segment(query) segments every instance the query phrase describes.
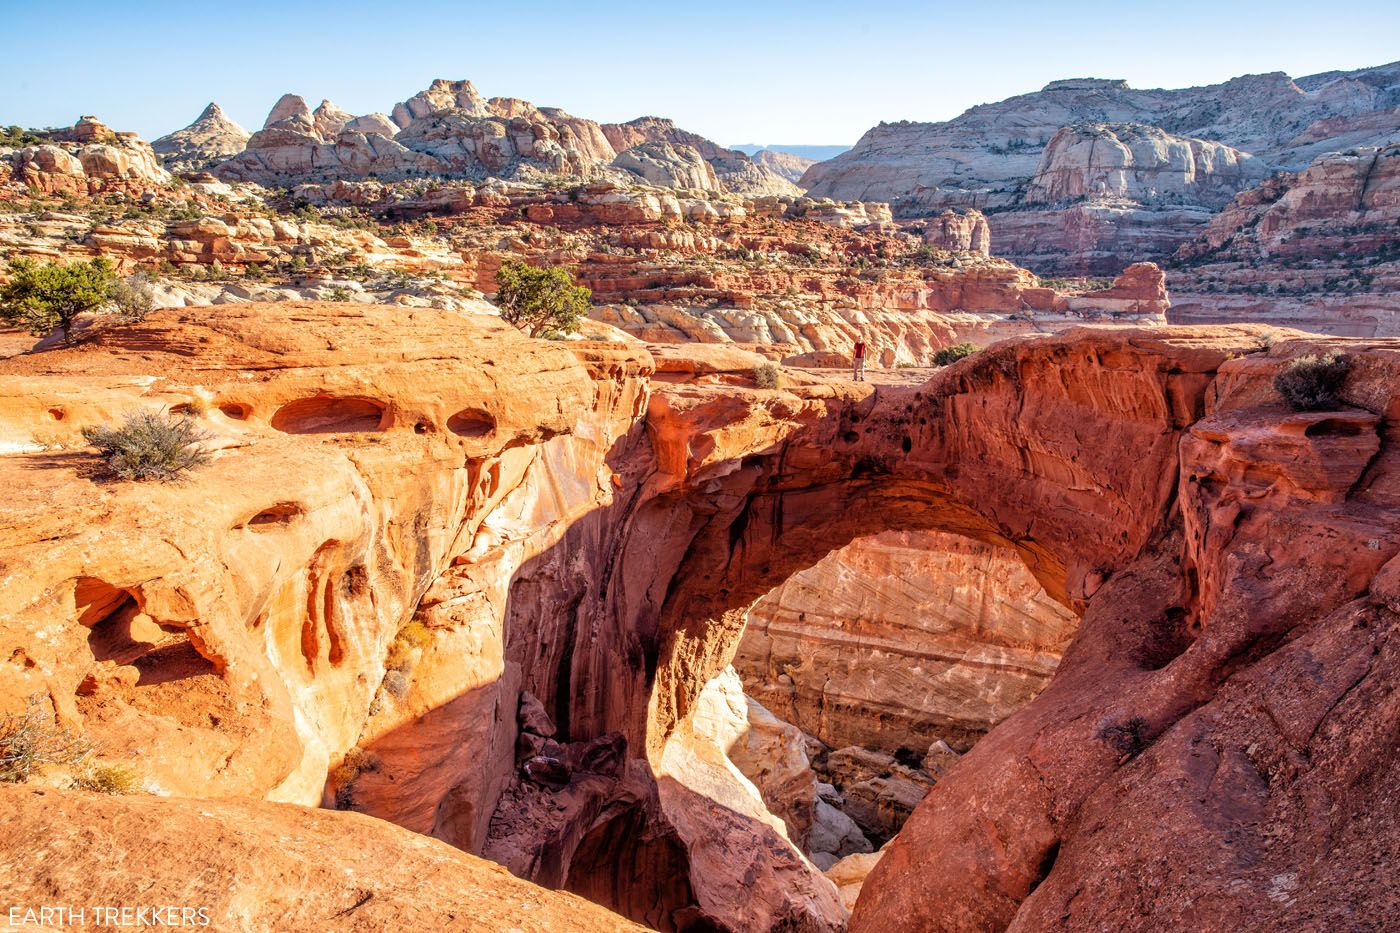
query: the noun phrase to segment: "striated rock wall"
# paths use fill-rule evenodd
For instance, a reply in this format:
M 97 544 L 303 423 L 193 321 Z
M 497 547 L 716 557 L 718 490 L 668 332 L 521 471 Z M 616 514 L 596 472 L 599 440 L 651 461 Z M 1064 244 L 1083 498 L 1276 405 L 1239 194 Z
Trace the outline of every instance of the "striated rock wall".
M 1157 127 L 1137 124 L 1087 123 L 1060 129 L 1046 145 L 1034 174 L 1028 182 L 1022 201 L 1026 206 L 1092 198 L 1123 198 L 1142 204 L 1192 204 L 1219 210 L 1239 191 L 1259 183 L 1268 173 L 1260 159 L 1220 143 L 1174 135 Z
M 1044 687 L 1077 626 L 1077 617 L 1047 597 L 1011 551 L 932 532 L 890 532 L 863 538 L 788 579 L 752 608 L 734 663 L 748 693 L 774 713 L 833 748 L 857 745 L 892 751 L 903 747 L 919 757 L 939 738 L 966 745 L 1024 705 Z
M 1400 146 L 1358 148 L 1321 156 L 1300 173 L 1283 173 L 1238 197 L 1196 238 L 1179 248 L 1170 265 L 1177 306 L 1170 317 L 1181 323 L 1219 323 L 1234 320 L 1259 320 L 1344 336 L 1400 336 L 1400 302 L 1394 297 L 1400 278 Z
M 853 149 L 808 169 L 800 183 L 814 196 L 888 201 L 901 218 L 931 216 L 949 208 L 979 208 L 991 214 L 998 253 L 1043 274 L 1114 274 L 1131 261 L 1163 259 L 1196 235 L 1233 194 L 1259 183 L 1271 170 L 1297 171 L 1323 154 L 1357 146 L 1382 146 L 1399 141 L 1400 63 L 1293 79 L 1281 73 L 1243 76 L 1218 85 L 1174 90 L 1128 88 L 1126 82 L 1083 79 L 1053 82 L 1040 91 L 973 108 L 946 123 L 886 122 L 870 129 Z

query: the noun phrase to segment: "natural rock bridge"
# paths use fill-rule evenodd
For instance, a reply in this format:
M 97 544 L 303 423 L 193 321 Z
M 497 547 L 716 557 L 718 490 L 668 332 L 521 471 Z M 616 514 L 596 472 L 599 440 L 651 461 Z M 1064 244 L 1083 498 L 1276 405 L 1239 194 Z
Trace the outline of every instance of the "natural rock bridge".
M 656 928 L 836 929 L 845 916 L 826 880 L 708 777 L 687 723 L 699 690 L 730 661 L 748 607 L 772 587 L 854 538 L 889 529 L 938 529 L 1013 548 L 1049 594 L 1082 615 L 1082 626 L 1049 688 L 975 747 L 919 808 L 868 881 L 851 922 L 853 930 L 1122 925 L 1128 917 L 1317 921 L 1389 897 L 1376 857 L 1396 828 L 1380 800 L 1396 791 L 1393 627 L 1400 604 L 1400 473 L 1389 437 L 1400 414 L 1400 353 L 1382 342 L 1331 341 L 1263 328 L 1085 329 L 996 346 L 916 387 L 871 387 L 800 375 L 788 390 L 756 390 L 707 356 L 660 373 L 642 348 L 526 341 L 504 325 L 423 309 L 282 304 L 161 312 L 90 347 L 0 362 L 0 466 L 8 487 L 25 491 L 3 505 L 0 695 L 40 695 L 114 757 L 138 760 L 152 784 L 177 797 L 247 797 L 354 808 L 500 861 L 525 878 L 576 891 Z M 211 465 L 174 486 L 93 483 L 83 453 L 24 446 L 39 429 L 63 435 L 138 407 L 196 411 L 220 452 Z M 1344 411 L 1299 415 L 1280 406 L 1269 382 L 1287 359 L 1343 344 L 1355 359 Z M 33 823 L 35 802 L 13 792 L 0 805 Z M 56 885 L 87 883 L 78 852 Z M 142 858 L 142 839 L 115 838 L 129 865 Z M 565 773 L 526 780 L 532 761 L 548 760 Z M 190 811 L 174 799 L 163 804 L 176 822 Z

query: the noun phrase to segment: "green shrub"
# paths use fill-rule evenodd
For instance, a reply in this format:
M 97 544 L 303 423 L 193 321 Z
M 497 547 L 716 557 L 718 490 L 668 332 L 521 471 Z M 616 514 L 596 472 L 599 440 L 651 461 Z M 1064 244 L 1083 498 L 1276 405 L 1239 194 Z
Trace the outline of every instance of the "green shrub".
M 111 474 L 123 479 L 169 481 L 209 460 L 209 454 L 197 445 L 207 437 L 187 417 L 167 417 L 148 412 L 130 414 L 119 428 L 89 426 L 82 429 L 83 438 L 100 451 Z
M 125 278 L 115 278 L 109 289 L 109 297 L 122 321 L 129 323 L 138 323 L 144 320 L 154 307 L 155 293 L 150 279 L 142 273 L 137 273 Z
M 933 362 L 935 366 L 945 366 L 971 355 L 980 351 L 981 347 L 969 342 L 965 342 L 940 349 L 933 355 Z
M 756 387 L 764 389 L 776 389 L 779 385 L 779 368 L 774 364 L 770 362 L 755 366 L 753 374 Z
M 112 266 L 104 257 L 87 262 L 67 264 L 39 263 L 26 259 L 13 260 L 10 264 L 11 281 L 0 289 L 0 319 L 13 326 L 23 327 L 36 336 L 45 336 L 57 328 L 61 330 L 65 344 L 71 342 L 71 328 L 78 315 L 96 310 L 111 300 L 111 290 L 116 279 Z
M 1296 411 L 1314 411 L 1336 409 L 1340 404 L 1340 393 L 1350 368 L 1350 359 L 1336 351 L 1323 357 L 1307 356 L 1296 359 L 1275 376 L 1274 385 L 1287 404 Z
M 49 764 L 70 766 L 82 764 L 91 756 L 91 748 L 86 741 L 76 734 L 58 725 L 45 709 L 41 695 L 33 695 L 28 698 L 24 712 L 19 714 L 6 714 L 0 721 L 0 783 L 24 783 L 38 770 Z
M 591 290 L 575 285 L 568 272 L 560 268 L 537 268 L 520 261 L 512 260 L 504 263 L 496 275 L 498 288 L 494 299 L 504 320 L 533 337 L 554 337 L 576 332 L 591 303 Z
M 120 766 L 102 766 L 98 765 L 88 770 L 74 780 L 75 787 L 85 790 L 112 795 L 123 795 L 132 793 L 139 789 L 140 780 L 137 774 L 130 769 Z

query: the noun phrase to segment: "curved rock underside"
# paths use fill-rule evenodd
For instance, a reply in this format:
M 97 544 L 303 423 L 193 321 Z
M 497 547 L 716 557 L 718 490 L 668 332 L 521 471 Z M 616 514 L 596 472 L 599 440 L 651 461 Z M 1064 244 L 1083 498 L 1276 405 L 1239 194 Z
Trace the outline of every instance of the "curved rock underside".
M 530 342 L 498 322 L 430 309 L 289 302 L 161 312 L 83 347 L 0 361 L 0 471 L 9 490 L 0 524 L 0 699 L 12 711 L 31 695 L 97 744 L 102 759 L 139 769 L 144 791 L 204 799 L 230 823 L 280 820 L 251 798 L 353 809 L 502 861 L 523 878 L 575 891 L 657 928 L 837 930 L 846 922 L 836 889 L 791 843 L 723 753 L 731 735 L 701 694 L 736 653 L 749 608 L 777 585 L 872 531 L 953 533 L 1015 552 L 1046 594 L 1083 619 L 1047 689 L 989 733 L 939 781 L 869 874 L 850 921 L 853 930 L 1164 926 L 1200 923 L 1319 925 L 1382 912 L 1395 896 L 1385 865 L 1400 833 L 1388 801 L 1397 788 L 1394 631 L 1400 606 L 1400 468 L 1390 436 L 1400 412 L 1400 353 L 1387 343 L 1317 339 L 1263 327 L 1082 329 L 1001 344 L 909 387 L 792 378 L 782 390 L 740 389 L 739 379 L 654 381 L 654 357 L 638 345 Z M 53 446 L 137 408 L 194 411 L 217 455 L 182 484 L 95 482 L 89 453 Z M 1342 410 L 1299 415 L 1280 406 L 1270 379 L 1290 358 L 1342 347 L 1354 360 Z M 50 806 L 195 819 L 180 800 L 107 801 L 67 792 L 49 800 L 7 791 L 14 819 L 40 826 Z M 88 875 L 43 874 L 33 849 L 6 847 L 7 868 L 49 879 L 51 894 L 90 891 Z M 128 871 L 158 876 L 163 849 L 129 848 Z M 353 905 L 364 892 L 339 878 L 325 903 Z M 380 852 L 427 844 L 399 833 Z M 28 443 L 37 428 L 52 434 L 48 451 Z

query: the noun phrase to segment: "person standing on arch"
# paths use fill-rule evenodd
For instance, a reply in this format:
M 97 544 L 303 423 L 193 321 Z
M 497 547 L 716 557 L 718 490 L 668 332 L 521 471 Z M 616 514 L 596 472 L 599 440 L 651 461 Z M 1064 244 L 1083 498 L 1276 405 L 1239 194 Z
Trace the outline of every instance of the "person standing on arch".
M 853 380 L 859 382 L 863 382 L 865 374 L 865 360 L 867 347 L 864 338 L 863 332 L 858 332 L 853 351 Z

